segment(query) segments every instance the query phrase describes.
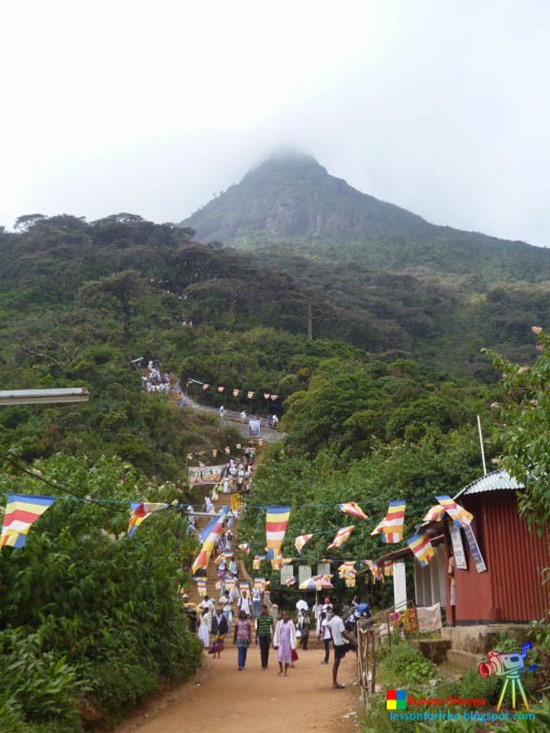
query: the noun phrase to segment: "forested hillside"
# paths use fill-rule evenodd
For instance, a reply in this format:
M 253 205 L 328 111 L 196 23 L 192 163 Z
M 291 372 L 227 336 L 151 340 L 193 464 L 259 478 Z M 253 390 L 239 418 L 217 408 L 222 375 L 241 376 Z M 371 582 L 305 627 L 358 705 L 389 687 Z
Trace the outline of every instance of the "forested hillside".
M 145 393 L 135 359 L 154 360 L 185 388 L 188 378 L 225 387 L 224 391 L 200 389 L 201 401 L 256 413 L 278 412 L 286 440 L 263 454 L 242 531 L 257 548 L 263 546 L 265 514 L 252 507 L 287 502 L 293 506 L 290 531 L 333 531 L 340 520 L 325 505 L 341 501 L 362 502 L 376 513 L 389 498 L 408 500 L 407 531 L 441 490 L 451 493 L 481 472 L 475 421 L 479 413 L 488 436 L 493 419 L 498 375 L 479 351 L 480 346 L 506 346 L 507 353 L 529 361 L 534 353 L 530 325 L 547 320 L 546 284 L 496 286 L 476 296 L 459 277 L 456 281 L 326 262 L 309 257 L 256 254 L 193 241 L 193 230 L 151 223 L 131 214 L 118 214 L 92 223 L 70 216 L 23 216 L 15 233 L 0 232 L 1 389 L 86 386 L 92 395 L 85 405 L 6 407 L 0 408 L 1 506 L 9 493 L 59 496 L 21 550 L 5 547 L 0 553 L 0 724 L 14 733 L 77 733 L 82 725 L 111 722 L 133 703 L 159 689 L 160 679 L 181 680 L 195 672 L 201 655 L 175 596 L 198 546 L 174 505 L 201 502 L 186 485 L 187 454 L 201 452 L 205 460 L 239 438 L 216 417 L 184 409 L 164 393 Z M 173 507 L 148 520 L 132 539 L 127 538 L 129 502 L 148 500 Z M 378 549 L 365 524 L 350 541 L 349 549 L 375 556 Z M 313 542 L 303 556 L 313 562 L 324 556 L 325 543 Z M 276 401 L 249 400 L 247 392 L 277 394 Z M 307 316 L 311 306 L 313 339 L 307 336 Z M 486 446 L 489 460 L 499 452 L 497 443 Z

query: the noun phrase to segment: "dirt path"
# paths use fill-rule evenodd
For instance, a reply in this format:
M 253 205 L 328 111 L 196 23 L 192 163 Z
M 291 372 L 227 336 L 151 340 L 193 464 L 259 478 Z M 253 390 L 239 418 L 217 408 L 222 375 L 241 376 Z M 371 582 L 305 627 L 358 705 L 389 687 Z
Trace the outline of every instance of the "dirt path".
M 205 667 L 194 680 L 152 703 L 119 729 L 115 733 L 209 733 L 220 730 L 224 733 L 242 733 L 245 729 L 258 733 L 297 733 L 312 731 L 319 733 L 353 733 L 357 731 L 355 712 L 359 707 L 355 654 L 349 654 L 341 663 L 338 680 L 347 686 L 342 690 L 332 689 L 332 662 L 327 666 L 320 664 L 324 653 L 319 649 L 299 651 L 300 659 L 286 678 L 277 675 L 276 652 L 271 651 L 269 669 L 263 672 L 260 665 L 259 651 L 254 647 L 250 647 L 246 668 L 242 673 L 237 671 L 237 651 L 230 641 L 220 660 L 205 658 Z

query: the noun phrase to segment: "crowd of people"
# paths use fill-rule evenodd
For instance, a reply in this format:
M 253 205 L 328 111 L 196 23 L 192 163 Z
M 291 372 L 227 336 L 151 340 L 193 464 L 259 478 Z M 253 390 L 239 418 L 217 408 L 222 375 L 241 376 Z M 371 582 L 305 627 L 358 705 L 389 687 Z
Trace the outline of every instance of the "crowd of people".
M 271 650 L 275 652 L 279 675 L 286 676 L 298 660 L 298 649 L 307 652 L 312 632 L 323 644 L 323 659 L 320 664 L 330 665 L 331 652 L 333 657 L 332 672 L 332 685 L 336 690 L 344 687 L 338 680 L 338 673 L 341 661 L 349 651 L 356 651 L 355 630 L 358 620 L 368 614 L 368 605 L 355 602 L 350 614 L 345 621 L 342 609 L 327 598 L 309 608 L 305 600 L 298 601 L 293 619 L 289 610 L 283 610 L 279 619 L 277 606 L 270 606 L 262 602 L 261 593 L 258 589 L 253 589 L 252 598 L 247 590 L 239 590 L 236 583 L 230 592 L 222 592 L 218 603 L 208 596 L 204 597 L 199 606 L 199 613 L 195 629 L 205 648 L 215 658 L 219 658 L 225 647 L 227 636 L 231 637 L 237 649 L 237 669 L 241 671 L 245 669 L 248 657 L 248 650 L 253 644 L 259 648 L 261 671 L 268 670 Z
M 169 373 L 162 373 L 156 364 L 151 360 L 149 360 L 146 373 L 141 375 L 142 384 L 145 391 L 149 393 L 158 392 L 169 393 L 171 385 L 171 378 Z

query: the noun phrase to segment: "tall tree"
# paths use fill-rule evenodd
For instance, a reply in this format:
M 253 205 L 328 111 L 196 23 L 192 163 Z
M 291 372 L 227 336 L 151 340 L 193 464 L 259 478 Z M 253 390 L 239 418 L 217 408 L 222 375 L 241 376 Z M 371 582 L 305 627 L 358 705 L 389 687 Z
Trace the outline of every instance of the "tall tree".
M 550 519 L 550 336 L 539 327 L 531 327 L 539 342 L 537 349 L 539 354 L 532 366 L 520 366 L 509 361 L 493 351 L 486 352 L 493 364 L 502 373 L 502 400 L 499 404 L 502 421 L 497 434 L 502 446 L 502 455 L 501 465 L 525 487 L 525 491 L 521 493 L 519 501 L 520 512 L 525 519 L 541 528 L 548 526 Z
M 97 281 L 85 284 L 79 291 L 80 296 L 85 300 L 95 301 L 110 300 L 117 303 L 123 318 L 123 326 L 122 330 L 124 341 L 128 341 L 130 337 L 132 318 L 135 313 L 138 303 L 145 290 L 145 285 L 137 270 L 125 270 L 113 274 Z

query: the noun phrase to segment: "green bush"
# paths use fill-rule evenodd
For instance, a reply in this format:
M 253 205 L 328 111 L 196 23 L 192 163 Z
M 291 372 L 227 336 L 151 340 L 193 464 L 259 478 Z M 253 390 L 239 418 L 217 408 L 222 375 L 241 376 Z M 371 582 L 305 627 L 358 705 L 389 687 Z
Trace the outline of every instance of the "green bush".
M 26 721 L 55 721 L 59 725 L 70 724 L 74 733 L 81 729 L 75 694 L 84 687 L 79 681 L 76 670 L 67 663 L 65 657 L 50 651 L 45 652 L 38 634 L 25 635 L 22 630 L 0 632 L 0 687 L 3 691 L 4 700 L 0 711 L 0 721 L 5 725 L 11 719 L 16 730 L 18 714 Z
M 407 642 L 401 642 L 388 647 L 379 667 L 377 678 L 381 685 L 394 688 L 399 680 L 399 685 L 408 689 L 417 689 L 441 678 L 436 666 L 424 657 L 422 653 Z

